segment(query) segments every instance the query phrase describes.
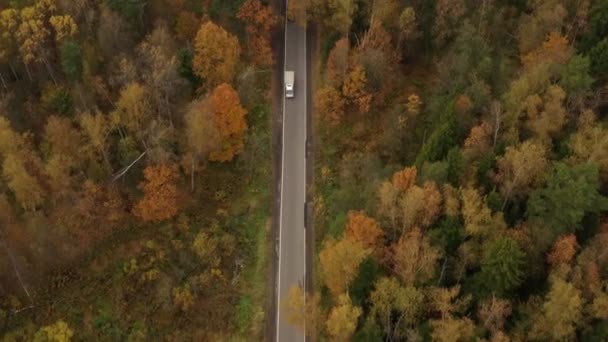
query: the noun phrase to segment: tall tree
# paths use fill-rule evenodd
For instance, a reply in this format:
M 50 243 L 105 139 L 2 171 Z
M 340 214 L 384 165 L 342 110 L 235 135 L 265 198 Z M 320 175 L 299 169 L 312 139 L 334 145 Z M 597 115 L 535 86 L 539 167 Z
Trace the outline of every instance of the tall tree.
M 430 300 L 430 305 L 431 309 L 439 314 L 440 318 L 429 321 L 433 330 L 431 335 L 434 341 L 466 341 L 470 339 L 474 333 L 474 324 L 469 318 L 459 318 L 455 315 L 464 310 L 470 301 L 470 297 L 458 298 L 460 290 L 460 286 L 456 286 L 451 288 L 435 288 L 431 287 L 427 296 Z
M 4 117 L 0 117 L 0 153 L 4 159 L 2 165 L 2 174 L 6 182 L 9 189 L 13 192 L 18 203 L 26 210 L 34 210 L 38 207 L 43 204 L 47 196 L 47 190 L 44 183 L 44 174 L 42 168 L 42 162 L 32 148 L 31 137 L 30 133 L 20 134 L 13 129 L 9 121 Z
M 341 294 L 338 298 L 337 304 L 330 312 L 326 324 L 328 333 L 333 341 L 345 341 L 350 340 L 356 329 L 359 316 L 362 314 L 362 309 L 353 305 L 350 297 L 346 294 Z
M 485 121 L 473 127 L 470 132 L 464 143 L 464 147 L 463 152 L 467 157 L 472 158 L 476 158 L 487 153 L 491 149 L 492 145 L 492 139 L 493 129 L 492 125 Z
M 598 169 L 596 165 L 590 164 L 582 164 L 571 166 L 558 162 L 548 179 L 546 186 L 533 192 L 530 197 L 527 208 L 527 214 L 530 218 L 551 229 L 557 234 L 574 231 L 586 213 L 596 213 L 608 208 L 608 199 L 599 193 Z
M 460 342 L 469 341 L 474 336 L 475 330 L 475 324 L 468 318 L 461 318 L 450 317 L 440 320 L 432 320 L 431 323 L 433 330 L 431 335 L 434 341 L 441 342 Z
M 532 330 L 529 337 L 533 339 L 564 340 L 570 340 L 576 337 L 576 327 L 581 324 L 581 320 L 583 316 L 583 302 L 580 291 L 570 283 L 558 278 L 554 278 L 552 282 L 550 291 L 546 296 L 545 301 L 542 305 L 542 311 L 534 320 L 532 326 Z
M 263 66 L 272 64 L 273 60 L 271 46 L 270 42 L 271 38 L 271 31 L 274 25 L 278 22 L 278 18 L 273 11 L 271 6 L 264 6 L 260 0 L 246 0 L 240 8 L 236 17 L 246 23 L 246 31 L 248 35 L 248 51 L 251 56 L 252 61 L 256 64 Z
M 499 185 L 500 192 L 503 197 L 505 202 L 514 197 L 520 198 L 528 195 L 530 191 L 539 186 L 544 182 L 549 168 L 549 162 L 545 146 L 535 142 L 527 141 L 519 145 L 507 147 L 505 154 L 497 160 L 498 170 L 494 178 Z
M 425 183 L 423 187 L 415 186 L 410 187 L 401 198 L 402 229 L 406 230 L 414 226 L 427 227 L 433 224 L 438 217 L 441 211 L 442 197 L 434 182 L 430 181 Z
M 571 262 L 575 255 L 579 246 L 577 242 L 575 234 L 568 234 L 560 237 L 555 242 L 551 251 L 548 255 L 547 258 L 548 263 L 552 265 L 567 264 Z
M 209 99 L 198 101 L 191 104 L 184 118 L 185 120 L 186 139 L 190 157 L 190 165 L 189 165 L 191 176 L 191 190 L 194 191 L 194 173 L 198 166 L 198 164 L 201 160 L 205 161 L 211 152 L 220 149 L 220 134 L 216 124 L 212 106 Z
M 236 69 L 236 65 L 241 52 L 241 49 L 237 38 L 209 20 L 201 26 L 195 38 L 194 44 L 195 54 L 193 62 L 193 69 L 195 73 L 205 81 L 208 88 L 212 88 L 224 82 L 231 82 L 234 77 Z
M 320 301 L 320 297 L 318 293 L 312 294 L 305 294 L 303 290 L 300 286 L 291 286 L 289 292 L 288 297 L 285 302 L 282 303 L 283 307 L 282 308 L 286 313 L 288 322 L 307 334 L 307 336 L 317 336 L 316 334 L 320 331 L 320 327 L 325 320 L 324 312 L 321 311 Z
M 525 273 L 523 269 L 526 261 L 524 253 L 513 239 L 505 237 L 501 237 L 489 243 L 485 246 L 481 263 L 481 274 L 487 286 L 495 293 L 501 294 L 513 289 L 520 285 L 524 279 Z
M 446 40 L 452 36 L 457 24 L 459 20 L 465 13 L 466 9 L 466 3 L 462 0 L 453 1 L 449 0 L 438 0 L 435 7 L 436 12 L 433 29 L 434 43 L 441 47 L 445 44 Z
M 393 186 L 397 189 L 404 192 L 408 190 L 416 183 L 417 171 L 416 166 L 407 167 L 400 171 L 398 171 L 393 174 L 392 181 Z
M 336 126 L 343 120 L 344 116 L 345 99 L 342 96 L 340 92 L 333 87 L 326 86 L 317 90 L 315 94 L 315 106 L 316 112 L 320 115 L 321 119 L 327 122 L 332 126 Z
M 597 123 L 597 119 L 594 113 L 590 111 L 585 111 L 580 115 L 578 129 L 570 138 L 568 145 L 572 153 L 569 160 L 574 163 L 594 163 L 598 166 L 602 180 L 608 180 L 608 130 Z
M 528 53 L 540 45 L 545 39 L 550 32 L 561 32 L 564 21 L 568 13 L 561 0 L 550 0 L 548 1 L 540 1 L 531 3 L 532 11 L 530 14 L 524 14 L 520 17 L 520 21 L 517 34 L 518 38 L 519 51 L 523 55 Z
M 365 70 L 363 66 L 358 63 L 348 74 L 342 86 L 342 93 L 352 104 L 356 105 L 360 113 L 367 113 L 370 109 L 372 99 L 372 95 L 366 90 L 367 78 Z
M 235 155 L 241 152 L 244 146 L 244 140 L 247 129 L 247 124 L 245 118 L 247 111 L 241 106 L 238 93 L 229 84 L 223 83 L 216 87 L 210 95 L 210 99 L 214 114 L 214 119 L 221 141 L 221 148 L 213 151 L 209 155 L 209 160 L 214 161 L 229 161 L 233 159 Z
M 31 151 L 23 151 L 19 153 L 12 153 L 5 156 L 2 166 L 2 172 L 7 182 L 8 187 L 13 191 L 16 199 L 25 210 L 34 210 L 43 203 L 47 195 L 47 193 L 40 181 L 33 172 L 40 171 L 40 163 L 35 156 L 31 155 Z
M 200 26 L 200 21 L 198 17 L 194 13 L 187 11 L 181 11 L 178 15 L 175 25 L 176 34 L 179 39 L 183 41 L 191 41 L 195 36 Z
M 530 67 L 538 64 L 545 63 L 566 64 L 572 55 L 572 49 L 567 38 L 556 32 L 550 32 L 541 46 L 522 57 L 522 62 L 525 67 Z
M 526 110 L 528 118 L 527 125 L 530 130 L 535 133 L 537 137 L 543 141 L 546 141 L 560 132 L 566 122 L 566 110 L 563 105 L 566 95 L 562 88 L 558 86 L 552 85 L 547 90 L 544 95 L 542 100 L 538 95 L 530 95 L 526 100 Z
M 78 30 L 78 26 L 73 18 L 69 15 L 55 15 L 50 17 L 49 22 L 53 29 L 55 33 L 55 39 L 57 42 L 61 42 L 67 39 L 73 38 L 77 34 Z
M 354 280 L 358 272 L 359 266 L 364 259 L 369 255 L 370 251 L 365 249 L 358 243 L 353 242 L 348 239 L 343 239 L 336 241 L 329 241 L 325 243 L 319 255 L 320 263 L 320 270 L 325 284 L 335 298 L 346 291 L 351 282 Z
M 151 111 L 149 99 L 146 95 L 145 87 L 138 83 L 129 83 L 121 90 L 119 99 L 116 105 L 116 111 L 115 113 L 119 119 L 120 124 L 127 128 L 134 135 L 139 138 L 143 137 L 145 133 L 145 129 L 149 123 L 150 119 Z
M 138 47 L 138 51 L 139 61 L 143 62 L 142 78 L 145 84 L 146 89 L 150 92 L 150 101 L 151 105 L 155 110 L 159 121 L 168 121 L 171 126 L 173 125 L 173 117 L 172 113 L 175 109 L 175 105 L 180 99 L 180 94 L 186 87 L 186 83 L 179 74 L 178 69 L 178 62 L 175 43 L 166 25 L 158 24 L 151 33 L 146 36 L 144 40 Z
M 332 87 L 340 88 L 345 80 L 347 74 L 349 63 L 350 41 L 346 38 L 340 38 L 335 44 L 329 53 L 326 65 L 326 74 L 327 80 Z
M 54 323 L 54 324 L 42 327 L 38 330 L 34 336 L 33 341 L 36 342 L 69 342 L 72 338 L 74 334 L 73 330 L 69 326 L 65 321 L 61 320 Z
M 390 182 L 386 181 L 381 184 L 378 190 L 377 196 L 378 198 L 378 212 L 381 216 L 380 217 L 388 220 L 392 231 L 395 232 L 397 228 L 397 219 L 400 214 L 399 202 L 398 204 L 399 193 L 398 189 Z M 393 236 L 393 240 L 397 237 Z
M 403 40 L 409 41 L 415 39 L 419 34 L 417 26 L 418 26 L 415 9 L 412 7 L 405 7 L 402 11 L 399 17 L 398 23 L 400 31 L 399 32 L 399 37 L 398 46 L 400 47 Z
M 103 158 L 107 167 L 110 167 L 110 162 L 108 158 L 108 138 L 111 129 L 110 125 L 110 121 L 108 117 L 102 113 L 98 112 L 92 114 L 89 112 L 83 112 L 78 118 L 80 126 L 86 139 L 91 145 Z
M 145 221 L 162 221 L 173 217 L 178 213 L 177 202 L 177 187 L 176 183 L 178 177 L 176 167 L 169 165 L 160 165 L 156 166 L 149 166 L 144 171 L 145 182 L 140 183 L 139 188 L 143 191 L 144 196 L 136 205 L 134 209 L 134 214 L 138 217 Z
M 328 22 L 327 22 L 331 27 L 345 35 L 349 34 L 353 21 L 353 17 L 356 12 L 357 8 L 357 3 L 353 0 L 329 0 L 326 5 L 329 13 Z
M 43 62 L 52 77 L 52 73 L 48 59 L 50 54 L 49 47 L 49 39 L 50 33 L 45 23 L 45 19 L 46 15 L 39 6 L 29 6 L 20 10 L 20 23 L 16 33 L 16 37 L 19 43 L 19 51 L 26 67 L 34 62 Z
M 82 55 L 81 50 L 79 44 L 73 41 L 66 41 L 61 48 L 61 65 L 64 73 L 68 79 L 73 82 L 80 80 L 82 73 Z
M 49 148 L 50 155 L 48 159 L 45 167 L 50 179 L 50 184 L 53 194 L 64 195 L 68 193 L 71 188 L 71 174 L 72 170 L 77 168 L 83 161 L 81 154 L 82 140 L 82 136 L 69 119 L 54 116 L 50 116 L 45 126 L 44 137 L 44 141 Z
M 392 259 L 394 266 L 395 273 L 401 278 L 406 285 L 411 285 L 424 284 L 435 276 L 438 261 L 441 256 L 441 251 L 431 245 L 428 237 L 424 236 L 422 232 L 419 228 L 414 228 L 402 236 L 397 244 L 393 245 L 393 252 Z
M 491 298 L 483 301 L 479 307 L 478 316 L 482 323 L 484 328 L 490 331 L 494 335 L 503 329 L 506 322 L 512 311 L 512 306 L 509 300 L 499 298 L 493 295 Z
M 404 327 L 416 325 L 424 310 L 423 306 L 424 296 L 422 292 L 414 287 L 410 286 L 406 287 L 400 285 L 398 281 L 394 278 L 383 277 L 376 281 L 374 286 L 374 290 L 370 295 L 371 309 L 370 313 L 384 329 L 386 336 L 391 340 L 404 337 Z
M 485 199 L 478 192 L 476 188 L 465 188 L 461 190 L 462 202 L 462 206 L 461 210 L 465 225 L 465 230 L 468 235 L 476 236 L 489 234 L 493 229 L 493 220 L 491 211 L 487 206 Z
M 17 76 L 12 63 L 18 51 L 18 44 L 16 36 L 16 32 L 19 25 L 19 12 L 15 9 L 11 8 L 7 8 L 0 11 L 0 62 L 8 64 L 15 76 Z
M 347 222 L 345 230 L 346 236 L 348 239 L 354 242 L 359 243 L 366 249 L 378 249 L 382 244 L 383 232 L 378 222 L 361 211 L 349 211 L 347 218 Z

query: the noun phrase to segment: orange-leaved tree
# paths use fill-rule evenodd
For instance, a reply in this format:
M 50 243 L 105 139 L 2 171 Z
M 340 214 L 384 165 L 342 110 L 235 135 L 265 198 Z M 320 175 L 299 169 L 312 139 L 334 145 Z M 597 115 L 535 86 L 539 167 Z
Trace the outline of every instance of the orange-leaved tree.
M 272 52 L 270 43 L 272 27 L 279 21 L 271 7 L 263 5 L 260 0 L 248 0 L 243 3 L 236 16 L 246 24 L 245 28 L 248 36 L 248 40 L 247 49 L 254 63 L 260 65 L 268 65 L 272 64 Z
M 579 247 L 575 234 L 562 235 L 556 242 L 555 242 L 551 251 L 548 255 L 547 260 L 551 265 L 566 264 L 570 262 L 574 257 Z
M 400 171 L 394 172 L 392 179 L 392 183 L 395 188 L 401 191 L 406 191 L 415 184 L 417 175 L 417 168 L 414 166 L 410 167 L 407 167 Z
M 339 124 L 342 120 L 344 116 L 344 111 L 345 101 L 340 92 L 333 87 L 329 86 L 325 86 L 317 90 L 315 94 L 315 107 L 317 112 L 321 117 L 321 119 L 328 122 L 329 124 L 334 126 Z
M 156 166 L 148 166 L 144 171 L 145 182 L 140 183 L 139 187 L 144 193 L 144 197 L 137 204 L 134 210 L 134 214 L 145 221 L 162 221 L 173 217 L 178 213 L 177 202 L 177 187 L 176 183 L 178 176 L 176 167 L 172 165 L 158 165 Z
M 209 154 L 209 160 L 214 161 L 229 161 L 233 159 L 235 155 L 241 152 L 244 146 L 244 139 L 247 128 L 247 124 L 245 118 L 247 112 L 241 105 L 238 93 L 228 83 L 223 83 L 215 88 L 210 97 L 215 119 L 221 142 L 221 149 L 214 151 Z
M 357 64 L 348 74 L 342 87 L 342 91 L 343 95 L 356 105 L 360 113 L 366 113 L 370 110 L 372 95 L 366 90 L 367 82 L 367 77 L 365 69 L 361 64 Z
M 335 87 L 340 87 L 342 84 L 346 76 L 349 62 L 349 58 L 350 44 L 348 38 L 342 38 L 336 42 L 329 54 L 327 59 L 326 76 L 328 82 Z
M 346 237 L 353 242 L 360 243 L 365 248 L 376 248 L 380 246 L 384 233 L 380 227 L 379 223 L 375 219 L 368 216 L 363 211 L 350 211 L 347 216 L 347 222 L 345 230 L 346 232 Z

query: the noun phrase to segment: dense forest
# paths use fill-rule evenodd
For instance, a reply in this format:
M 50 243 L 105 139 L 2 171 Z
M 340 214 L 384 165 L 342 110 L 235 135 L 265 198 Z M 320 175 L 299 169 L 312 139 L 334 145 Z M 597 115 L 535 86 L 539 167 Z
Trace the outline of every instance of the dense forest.
M 179 341 L 261 340 L 264 336 L 269 280 L 271 176 L 270 101 L 272 53 L 270 36 L 280 19 L 264 0 L 0 0 L 0 313 L 0 340 L 5 341 L 145 341 L 156 340 Z
M 608 341 L 608 0 L 312 0 L 290 3 L 289 11 L 307 10 L 309 23 L 316 29 L 318 55 L 315 61 L 315 173 L 314 196 L 316 248 L 314 281 L 316 289 L 302 301 L 302 288 L 292 287 L 290 298 L 282 305 L 295 325 L 306 328 L 306 333 L 325 341 Z

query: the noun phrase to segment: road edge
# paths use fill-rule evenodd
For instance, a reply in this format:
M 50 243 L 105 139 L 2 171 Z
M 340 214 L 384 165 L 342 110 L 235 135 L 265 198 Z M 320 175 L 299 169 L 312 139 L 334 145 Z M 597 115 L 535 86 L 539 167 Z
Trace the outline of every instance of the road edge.
M 305 212 L 307 225 L 306 230 L 306 248 L 305 252 L 306 272 L 305 286 L 308 294 L 314 294 L 315 289 L 314 284 L 314 259 L 316 247 L 314 223 L 315 222 L 314 207 L 314 159 L 315 161 L 314 150 L 315 143 L 314 138 L 314 111 L 313 104 L 315 84 L 315 75 L 313 62 L 317 53 L 317 26 L 314 22 L 308 21 L 307 24 L 306 34 L 307 54 L 306 58 L 307 88 L 307 123 L 306 138 L 310 145 L 310 153 L 306 160 L 306 200 L 310 209 Z M 306 335 L 304 341 L 315 341 L 317 336 L 315 335 Z
M 272 85 L 271 89 L 272 105 L 272 118 L 271 129 L 273 177 L 272 188 L 272 211 L 271 236 L 271 251 L 272 256 L 268 273 L 269 285 L 267 294 L 269 298 L 267 307 L 265 340 L 269 342 L 274 342 L 276 339 L 276 328 L 277 314 L 279 309 L 278 296 L 278 283 L 277 281 L 278 269 L 279 234 L 280 224 L 280 183 L 282 175 L 282 140 L 283 136 L 282 123 L 283 107 L 282 109 L 284 56 L 284 44 L 285 26 L 281 24 L 276 27 L 272 35 L 272 48 L 274 59 L 274 63 L 272 67 Z M 273 0 L 272 5 L 275 11 L 280 17 L 284 17 L 286 12 L 285 2 L 281 0 Z

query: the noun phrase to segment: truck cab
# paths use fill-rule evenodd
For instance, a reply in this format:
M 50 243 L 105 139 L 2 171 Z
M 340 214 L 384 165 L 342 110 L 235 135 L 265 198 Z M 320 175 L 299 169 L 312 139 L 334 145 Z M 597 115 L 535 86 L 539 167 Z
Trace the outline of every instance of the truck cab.
M 286 98 L 293 98 L 295 95 L 294 89 L 295 79 L 295 72 L 293 71 L 285 71 L 285 94 Z

